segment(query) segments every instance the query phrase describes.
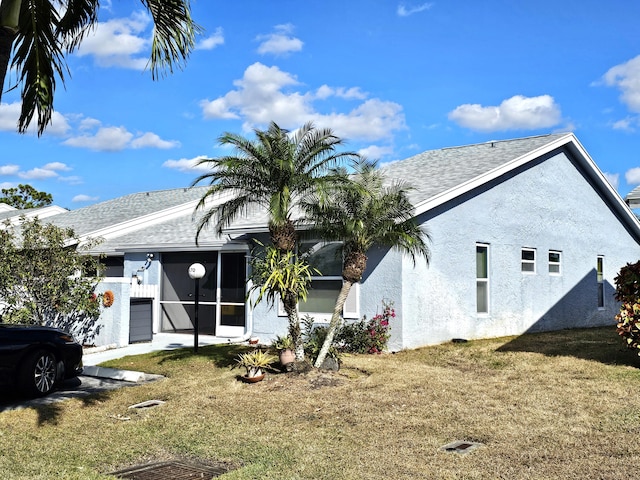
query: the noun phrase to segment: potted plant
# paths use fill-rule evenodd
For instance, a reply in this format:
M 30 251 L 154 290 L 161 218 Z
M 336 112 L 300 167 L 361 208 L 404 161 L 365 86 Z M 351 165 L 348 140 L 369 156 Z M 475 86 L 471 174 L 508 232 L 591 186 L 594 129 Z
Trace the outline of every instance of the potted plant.
M 246 371 L 246 375 L 242 376 L 243 380 L 253 383 L 261 380 L 265 377 L 264 369 L 274 362 L 275 358 L 259 349 L 238 355 L 236 361 L 239 366 L 245 367 Z
M 284 336 L 277 336 L 272 345 L 272 346 L 278 353 L 280 364 L 284 367 L 291 364 L 295 361 L 295 345 L 293 340 L 291 336 L 288 335 Z

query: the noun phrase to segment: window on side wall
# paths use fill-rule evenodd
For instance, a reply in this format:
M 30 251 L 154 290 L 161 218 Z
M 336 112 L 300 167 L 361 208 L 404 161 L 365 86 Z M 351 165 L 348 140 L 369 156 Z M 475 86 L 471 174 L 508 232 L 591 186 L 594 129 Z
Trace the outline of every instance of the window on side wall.
M 548 270 L 550 275 L 561 275 L 561 261 L 562 255 L 560 251 L 550 250 L 548 256 Z
M 597 297 L 598 304 L 598 308 L 602 309 L 605 307 L 604 292 L 604 256 L 598 256 L 597 259 L 596 274 L 597 272 L 597 291 L 598 299 Z
M 522 273 L 529 274 L 536 274 L 536 249 L 524 248 L 521 251 L 521 269 Z
M 489 245 L 485 244 L 476 244 L 476 298 L 477 314 L 489 314 Z

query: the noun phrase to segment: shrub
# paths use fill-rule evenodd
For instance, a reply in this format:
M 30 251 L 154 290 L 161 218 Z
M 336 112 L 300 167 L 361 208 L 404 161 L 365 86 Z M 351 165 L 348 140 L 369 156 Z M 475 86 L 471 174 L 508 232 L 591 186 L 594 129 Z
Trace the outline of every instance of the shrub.
M 615 278 L 616 288 L 615 299 L 622 302 L 619 313 L 615 317 L 617 324 L 617 332 L 624 340 L 627 347 L 631 349 L 637 350 L 640 356 L 640 261 L 633 264 L 628 264 L 623 267 Z
M 640 299 L 640 260 L 634 264 L 629 263 L 622 268 L 614 280 L 616 284 L 616 292 L 615 296 L 616 300 L 623 302 L 635 302 Z
M 315 361 L 324 343 L 328 331 L 328 327 L 314 325 L 314 318 L 306 314 L 302 321 L 305 354 L 308 355 L 312 363 Z M 330 346 L 327 357 L 332 358 L 338 361 L 340 353 L 336 347 L 336 339 L 334 336 L 334 343 Z
M 367 321 L 365 316 L 362 320 L 344 325 L 338 333 L 336 342 L 340 351 L 351 353 L 381 353 L 387 349 L 388 342 L 390 335 L 390 320 L 395 317 L 395 311 L 392 303 L 383 302 L 383 312 L 374 316 L 371 320 Z

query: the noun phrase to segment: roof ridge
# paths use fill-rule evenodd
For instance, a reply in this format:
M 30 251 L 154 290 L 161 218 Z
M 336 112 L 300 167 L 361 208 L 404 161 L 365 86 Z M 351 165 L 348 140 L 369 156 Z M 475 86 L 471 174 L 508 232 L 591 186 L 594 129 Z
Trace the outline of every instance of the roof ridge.
M 548 137 L 559 137 L 572 134 L 569 132 L 560 132 L 558 133 L 552 133 L 536 135 L 531 136 L 514 138 L 498 140 L 488 140 L 488 141 L 462 145 L 456 146 L 443 147 L 435 150 L 448 150 L 457 149 L 480 146 L 491 144 L 511 142 L 517 142 L 539 138 Z

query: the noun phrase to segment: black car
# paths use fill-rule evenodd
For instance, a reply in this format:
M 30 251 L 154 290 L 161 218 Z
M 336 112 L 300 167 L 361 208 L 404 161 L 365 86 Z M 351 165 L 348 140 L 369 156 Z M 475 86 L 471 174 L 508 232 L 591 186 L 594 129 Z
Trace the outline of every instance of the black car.
M 65 379 L 72 378 L 82 373 L 82 347 L 71 335 L 57 328 L 35 326 L 0 324 L 0 389 L 6 392 L 8 388 L 18 389 L 24 394 L 31 396 L 45 396 L 53 390 L 57 383 Z

